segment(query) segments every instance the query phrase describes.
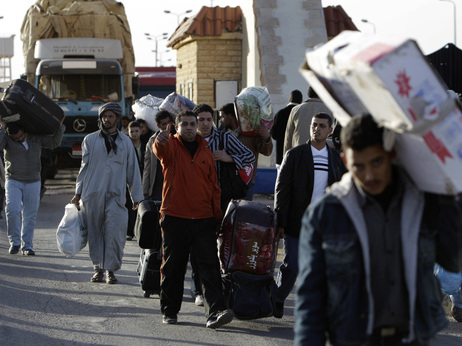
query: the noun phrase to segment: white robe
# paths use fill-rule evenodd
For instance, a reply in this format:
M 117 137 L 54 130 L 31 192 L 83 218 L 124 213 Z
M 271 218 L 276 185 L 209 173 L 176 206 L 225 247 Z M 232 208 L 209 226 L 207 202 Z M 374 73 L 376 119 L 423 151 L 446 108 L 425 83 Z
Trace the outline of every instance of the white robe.
M 143 198 L 140 172 L 135 151 L 130 138 L 119 132 L 116 139 L 117 149 L 117 155 L 112 149 L 108 155 L 105 143 L 100 130 L 86 136 L 82 143 L 82 161 L 76 184 L 76 194 L 80 194 L 83 205 L 83 213 L 84 221 L 88 230 L 88 240 L 91 259 L 94 265 L 106 270 L 114 271 L 121 268 L 124 247 L 126 238 L 128 215 L 125 205 L 126 201 L 126 186 L 129 191 L 133 202 L 140 202 Z

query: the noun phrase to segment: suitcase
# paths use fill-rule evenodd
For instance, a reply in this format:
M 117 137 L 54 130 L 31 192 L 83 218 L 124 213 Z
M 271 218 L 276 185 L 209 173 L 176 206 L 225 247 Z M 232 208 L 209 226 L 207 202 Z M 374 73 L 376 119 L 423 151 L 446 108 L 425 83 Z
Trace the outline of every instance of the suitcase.
M 223 273 L 227 273 L 239 271 L 255 275 L 270 275 L 273 273 L 277 254 L 276 235 L 276 214 L 272 208 L 262 203 L 243 200 L 232 200 L 229 204 L 221 225 L 222 243 L 219 250 L 221 267 Z
M 138 207 L 134 230 L 134 233 L 139 246 L 144 249 L 160 249 L 162 238 L 159 222 L 159 210 L 161 203 L 160 201 L 155 201 L 148 199 L 141 202 Z
M 4 95 L 2 101 L 4 110 L 2 112 L 6 112 L 8 116 L 3 116 L 3 120 L 7 123 L 18 123 L 27 133 L 42 135 L 48 135 L 59 131 L 61 121 L 65 116 L 63 110 L 53 101 L 25 80 L 17 79 L 12 81 L 8 88 L 4 91 Z
M 160 270 L 162 259 L 161 251 L 157 250 L 143 249 L 141 252 L 140 258 L 137 270 L 137 274 L 139 275 L 139 280 L 141 287 L 144 292 L 144 297 L 150 297 L 151 294 L 160 294 L 160 283 L 161 277 Z

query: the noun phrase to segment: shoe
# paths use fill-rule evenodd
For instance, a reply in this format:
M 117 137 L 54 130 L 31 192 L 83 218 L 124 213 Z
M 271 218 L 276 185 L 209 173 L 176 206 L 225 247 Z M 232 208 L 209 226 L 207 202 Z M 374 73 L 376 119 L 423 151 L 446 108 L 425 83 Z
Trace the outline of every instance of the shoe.
M 9 254 L 17 254 L 19 252 L 20 246 L 13 245 L 11 246 L 10 246 L 9 250 Z
M 35 252 L 31 249 L 26 250 L 22 251 L 22 254 L 28 256 L 35 256 Z
M 106 271 L 106 283 L 109 284 L 113 284 L 117 283 L 118 280 L 117 279 L 115 276 L 113 271 Z
M 176 314 L 175 316 L 170 316 L 164 315 L 162 321 L 163 324 L 177 324 L 177 318 Z
M 275 311 L 273 312 L 273 316 L 276 318 L 282 318 L 284 314 L 284 303 L 282 302 L 276 302 L 275 305 Z
M 198 306 L 204 306 L 204 302 L 203 297 L 202 295 L 197 295 L 195 298 L 195 305 Z
M 233 314 L 232 310 L 228 309 L 223 311 L 219 312 L 211 317 L 207 322 L 206 324 L 206 328 L 209 328 L 216 329 L 226 324 L 230 323 L 233 319 Z
M 133 240 L 133 236 L 129 236 L 129 234 L 126 238 L 127 241 L 132 241 Z
M 99 282 L 97 283 L 103 282 L 104 275 L 104 271 L 100 270 L 95 270 L 93 277 L 89 280 L 92 282 Z
M 454 319 L 458 322 L 462 322 L 462 308 L 461 308 L 454 306 L 453 306 L 451 310 L 451 314 Z

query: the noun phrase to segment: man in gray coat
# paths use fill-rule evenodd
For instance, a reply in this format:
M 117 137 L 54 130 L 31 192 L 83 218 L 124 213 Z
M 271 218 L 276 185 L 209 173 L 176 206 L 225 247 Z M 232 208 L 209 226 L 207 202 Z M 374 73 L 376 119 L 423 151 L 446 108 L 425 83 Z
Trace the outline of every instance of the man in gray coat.
M 135 151 L 130 138 L 122 134 L 117 128 L 117 124 L 122 114 L 122 109 L 117 103 L 109 102 L 99 107 L 99 124 L 100 130 L 90 134 L 85 137 L 82 144 L 82 161 L 76 184 L 76 192 L 71 202 L 77 205 L 82 199 L 84 221 L 88 230 L 88 240 L 91 259 L 93 263 L 95 272 L 90 281 L 95 282 L 102 282 L 106 270 L 106 283 L 111 284 L 118 282 L 113 272 L 121 268 L 124 247 L 126 239 L 128 216 L 125 206 L 127 186 L 133 202 L 133 209 L 137 208 L 139 203 L 143 198 L 140 173 Z

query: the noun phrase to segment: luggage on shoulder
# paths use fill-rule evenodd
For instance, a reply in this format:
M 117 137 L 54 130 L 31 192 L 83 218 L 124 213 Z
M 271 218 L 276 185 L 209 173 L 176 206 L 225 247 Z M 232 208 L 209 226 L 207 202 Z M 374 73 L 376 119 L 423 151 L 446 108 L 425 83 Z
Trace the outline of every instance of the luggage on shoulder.
M 32 134 L 47 135 L 57 132 L 60 128 L 60 123 L 64 115 L 63 110 L 47 96 L 26 81 L 21 79 L 16 79 L 11 82 L 7 89 L 5 89 L 2 101 L 3 105 L 1 111 L 3 119 L 7 124 L 12 123 L 16 123 L 20 126 L 27 132 Z
M 137 270 L 137 274 L 139 275 L 139 280 L 141 287 L 144 292 L 144 297 L 149 297 L 153 294 L 160 294 L 160 282 L 161 278 L 160 269 L 162 261 L 162 255 L 160 250 L 143 249 L 141 252 L 140 258 Z
M 159 222 L 159 208 L 162 202 L 146 199 L 139 204 L 134 229 L 134 233 L 139 246 L 144 249 L 160 249 L 162 238 Z
M 222 243 L 220 247 L 220 260 L 222 271 L 226 273 L 238 271 L 256 275 L 270 275 L 273 273 L 277 254 L 276 235 L 276 215 L 273 208 L 262 203 L 243 200 L 232 200 L 229 204 L 224 217 L 221 227 L 222 239 Z

